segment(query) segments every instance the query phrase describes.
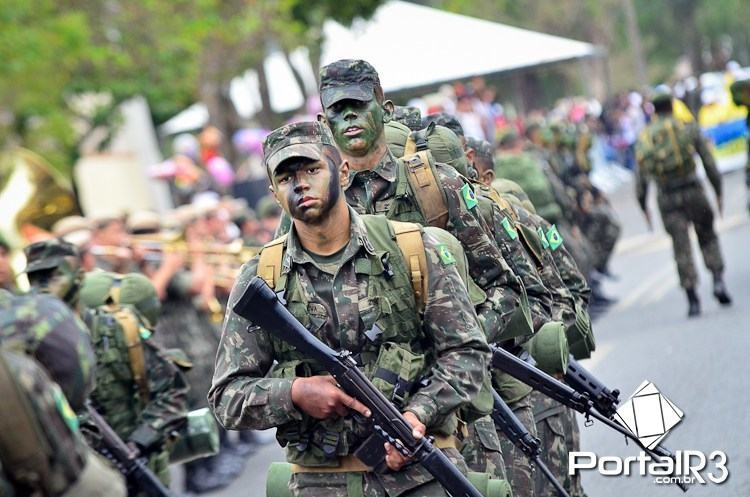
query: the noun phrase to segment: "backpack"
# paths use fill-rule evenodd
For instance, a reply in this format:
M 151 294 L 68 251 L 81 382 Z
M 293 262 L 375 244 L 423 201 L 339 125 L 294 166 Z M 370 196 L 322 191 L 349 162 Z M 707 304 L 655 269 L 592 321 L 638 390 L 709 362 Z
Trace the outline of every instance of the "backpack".
M 686 177 L 693 174 L 695 170 L 695 164 L 693 157 L 696 151 L 693 142 L 693 134 L 688 126 L 673 118 L 657 119 L 641 132 L 637 150 L 637 159 L 639 164 L 644 162 L 654 168 L 650 171 L 660 181 Z

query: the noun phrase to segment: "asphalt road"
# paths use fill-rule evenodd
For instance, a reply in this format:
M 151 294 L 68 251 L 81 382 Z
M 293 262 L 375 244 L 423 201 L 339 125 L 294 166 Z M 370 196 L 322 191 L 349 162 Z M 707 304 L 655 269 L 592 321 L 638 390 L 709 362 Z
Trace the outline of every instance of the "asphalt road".
M 750 410 L 749 390 L 746 376 L 750 371 L 750 320 L 746 314 L 750 292 L 750 223 L 745 205 L 744 177 L 739 171 L 724 176 L 726 205 L 724 217 L 717 222 L 727 267 L 726 282 L 734 298 L 734 306 L 721 309 L 711 295 L 710 277 L 702 267 L 694 240 L 694 255 L 703 272 L 700 290 L 704 313 L 700 318 L 688 320 L 686 316 L 686 300 L 678 285 L 669 239 L 662 229 L 652 197 L 652 211 L 655 222 L 655 232 L 649 232 L 632 195 L 632 185 L 626 184 L 611 196 L 623 224 L 623 235 L 611 264 L 612 270 L 620 279 L 606 283 L 606 291 L 620 301 L 595 323 L 597 349 L 592 358 L 581 362 L 608 385 L 621 390 L 625 399 L 645 380 L 649 380 L 684 413 L 684 420 L 663 441 L 671 450 L 688 449 L 710 453 L 715 450 L 726 451 L 730 478 L 723 485 L 692 485 L 688 495 L 692 497 L 750 497 L 750 439 L 748 435 Z M 601 476 L 595 469 L 583 472 L 584 487 L 589 497 L 677 496 L 683 493 L 673 485 L 656 485 L 653 477 L 627 476 Z M 272 442 L 249 457 L 245 472 L 228 489 L 207 495 L 214 497 L 260 496 L 264 494 L 265 472 L 269 463 L 284 458 L 281 450 Z M 581 418 L 582 450 L 595 452 L 599 456 L 636 456 L 639 452 L 633 443 L 626 445 L 623 437 L 598 423 L 584 428 Z

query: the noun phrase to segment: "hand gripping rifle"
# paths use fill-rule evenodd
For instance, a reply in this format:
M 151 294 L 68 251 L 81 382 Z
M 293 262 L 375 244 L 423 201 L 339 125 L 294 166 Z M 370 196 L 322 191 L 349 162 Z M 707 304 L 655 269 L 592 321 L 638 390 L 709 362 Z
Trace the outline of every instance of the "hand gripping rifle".
M 584 415 L 588 421 L 592 417 L 637 443 L 648 455 L 657 460 L 661 457 L 674 457 L 666 448 L 658 446 L 654 449 L 650 449 L 642 444 L 634 434 L 618 423 L 601 414 L 595 410 L 595 404 L 589 397 L 587 393 L 580 393 L 566 384 L 559 381 L 498 346 L 492 346 L 492 356 L 491 367 L 498 369 L 514 377 L 554 400 Z M 688 488 L 685 483 L 676 483 L 683 492 L 687 492 Z
M 417 461 L 454 497 L 482 497 L 480 493 L 440 450 L 435 448 L 427 436 L 416 440 L 412 434 L 412 428 L 403 416 L 367 378 L 358 368 L 356 362 L 347 351 L 335 351 L 317 339 L 280 303 L 276 294 L 267 285 L 262 278 L 255 276 L 233 308 L 234 312 L 292 346 L 305 356 L 316 361 L 335 378 L 344 392 L 358 400 L 370 410 L 374 432 L 392 445 L 402 454 Z
M 569 495 L 541 459 L 541 448 L 539 440 L 533 437 L 528 430 L 521 422 L 497 392 L 492 390 L 494 403 L 493 408 L 492 418 L 495 424 L 508 438 L 517 447 L 540 469 L 551 484 L 556 490 L 560 497 L 569 497 Z
M 139 454 L 124 442 L 88 401 L 86 407 L 88 415 L 91 421 L 97 428 L 101 439 L 95 448 L 95 450 L 110 461 L 126 479 L 129 493 L 138 494 L 143 493 L 148 497 L 172 497 L 172 494 L 147 466 L 145 458 L 139 457 Z

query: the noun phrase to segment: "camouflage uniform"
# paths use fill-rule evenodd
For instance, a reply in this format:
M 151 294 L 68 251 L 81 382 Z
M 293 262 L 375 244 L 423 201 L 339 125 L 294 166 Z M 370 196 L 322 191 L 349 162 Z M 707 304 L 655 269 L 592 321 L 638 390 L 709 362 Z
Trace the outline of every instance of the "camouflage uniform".
M 696 165 L 692 154 L 697 152 L 701 157 L 705 171 L 717 197 L 722 197 L 721 177 L 710 151 L 697 125 L 693 123 L 685 124 L 670 116 L 657 116 L 642 132 L 637 142 L 636 153 L 638 163 L 637 196 L 641 208 L 645 210 L 649 179 L 654 179 L 658 186 L 657 200 L 663 223 L 673 242 L 673 248 L 681 286 L 686 289 L 695 289 L 699 278 L 694 265 L 688 228 L 693 225 L 702 251 L 704 262 L 715 278 L 721 278 L 724 268 L 724 263 L 720 252 L 719 241 L 713 225 L 714 215 L 702 186 L 695 173 Z
M 149 458 L 149 466 L 165 484 L 169 484 L 168 459 L 168 444 L 172 432 L 184 422 L 187 414 L 186 399 L 188 388 L 184 377 L 178 368 L 150 338 L 158 316 L 158 301 L 154 288 L 142 274 L 132 274 L 121 277 L 111 273 L 95 272 L 87 274 L 81 292 L 81 302 L 84 308 L 83 317 L 90 330 L 97 358 L 97 376 L 96 387 L 91 396 L 98 410 L 118 435 L 124 440 L 132 442 Z M 123 319 L 135 321 L 138 330 L 143 356 L 143 371 L 137 372 L 130 355 Z M 145 375 L 142 383 L 137 380 L 137 374 Z
M 520 278 L 511 270 L 493 236 L 492 228 L 487 225 L 478 207 L 479 201 L 470 182 L 452 167 L 438 162 L 433 166 L 437 182 L 442 188 L 448 212 L 448 218 L 445 228 L 461 242 L 468 260 L 471 279 L 486 293 L 487 299 L 477 307 L 477 313 L 489 342 L 504 342 L 503 332 L 507 330 L 512 317 L 519 305 L 521 295 L 525 293 Z M 387 150 L 373 170 L 351 171 L 346 192 L 347 201 L 359 214 L 384 214 L 390 219 L 428 225 L 424 215 L 421 211 L 406 175 L 406 164 Z M 367 62 L 343 60 L 329 65 L 321 69 L 321 98 L 325 108 L 338 100 L 349 98 L 370 100 L 379 81 L 376 71 Z M 513 409 L 513 401 L 520 402 L 532 389 L 505 375 L 497 374 L 498 391 Z M 509 457 L 517 465 L 528 466 L 528 461 L 503 450 L 507 468 Z M 451 119 L 445 117 L 439 124 L 451 125 Z M 526 425 L 533 430 L 534 422 Z
M 426 425 L 428 433 L 452 435 L 456 428 L 455 411 L 471 400 L 481 386 L 489 350 L 453 260 L 439 255 L 436 239 L 423 234 L 429 285 L 424 314 L 418 313 L 406 266 L 386 218 L 375 216 L 360 216 L 349 208 L 351 222 L 349 242 L 339 253 L 323 258 L 304 251 L 293 228 L 285 239 L 281 277 L 274 290 L 282 290 L 288 310 L 320 339 L 335 349 L 346 349 L 358 354 L 367 374 L 373 376 L 385 348 L 380 345 L 390 341 L 397 350 L 405 347 L 425 361 L 422 371 L 430 371 L 432 381 L 405 398 L 400 408 L 413 412 Z M 372 433 L 352 416 L 316 420 L 295 408 L 291 400 L 291 386 L 294 376 L 322 374 L 321 367 L 262 330 L 250 324 L 229 310 L 225 319 L 209 402 L 221 424 L 234 429 L 263 429 L 278 426 L 277 439 L 287 447 L 287 461 L 305 466 L 335 467 Z M 420 465 L 411 465 L 398 472 L 379 474 L 371 472 L 296 472 L 289 484 L 294 496 L 347 495 L 383 496 L 387 495 L 434 496 L 447 494 Z M 300 123 L 273 132 L 265 143 L 266 162 L 273 168 L 282 160 L 300 155 L 308 157 L 325 146 L 332 146 L 332 139 L 324 127 L 313 123 Z M 257 258 L 244 266 L 230 296 L 228 309 L 232 308 L 257 270 Z M 465 466 L 456 449 L 443 449 L 465 471 Z
M 79 411 L 83 409 L 85 400 L 93 388 L 95 359 L 86 327 L 70 310 L 65 304 L 56 298 L 48 295 L 28 295 L 12 297 L 9 293 L 1 292 L 5 296 L 0 295 L 0 339 L 3 349 L 27 354 L 42 363 L 50 375 L 60 386 L 73 409 Z
M 47 374 L 44 367 L 27 355 L 9 351 L 4 346 L 0 353 L 0 388 L 4 394 L 0 409 L 0 427 L 0 453 L 10 449 L 10 454 L 0 454 L 5 465 L 0 471 L 0 495 L 8 496 L 51 497 L 91 497 L 104 495 L 118 497 L 126 495 L 124 483 L 118 472 L 108 466 L 87 447 L 79 431 L 76 417 L 60 388 Z M 20 415 L 27 423 L 11 422 Z M 17 456 L 26 455 L 27 461 L 19 461 Z M 43 463 L 34 457 L 43 457 Z

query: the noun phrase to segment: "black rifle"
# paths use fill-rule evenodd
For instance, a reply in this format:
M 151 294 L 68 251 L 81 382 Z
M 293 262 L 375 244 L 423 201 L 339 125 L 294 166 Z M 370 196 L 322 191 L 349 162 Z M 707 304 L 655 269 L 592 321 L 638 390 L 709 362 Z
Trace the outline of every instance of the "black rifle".
M 638 438 L 626 428 L 596 411 L 593 403 L 586 393 L 582 394 L 572 388 L 524 361 L 501 347 L 491 346 L 493 353 L 491 367 L 498 369 L 514 377 L 554 400 L 584 415 L 588 421 L 592 417 L 637 443 L 648 455 L 657 460 L 660 456 L 673 458 L 672 454 L 666 449 L 661 447 L 650 449 L 642 444 Z M 686 493 L 688 489 L 685 483 L 675 483 Z
M 510 441 L 524 453 L 542 472 L 555 489 L 560 497 L 569 497 L 569 495 L 541 459 L 541 450 L 540 441 L 532 436 L 528 430 L 515 415 L 511 409 L 498 394 L 493 390 L 493 397 L 494 403 L 492 417 L 496 427 L 503 431 Z
M 123 441 L 88 401 L 86 407 L 91 422 L 97 427 L 100 440 L 94 449 L 109 460 L 125 477 L 130 494 L 144 493 L 147 497 L 172 497 L 173 495 L 147 466 L 145 459 L 139 456 L 138 451 L 131 448 Z
M 454 497 L 482 497 L 480 493 L 440 450 L 435 448 L 427 436 L 416 440 L 412 434 L 413 429 L 400 412 L 367 378 L 360 370 L 348 351 L 337 352 L 320 341 L 305 328 L 279 301 L 278 297 L 262 278 L 255 276 L 233 308 L 234 312 L 294 347 L 303 355 L 317 362 L 336 379 L 342 390 L 362 403 L 371 411 L 371 416 L 373 431 L 396 448 L 402 454 L 418 462 Z

